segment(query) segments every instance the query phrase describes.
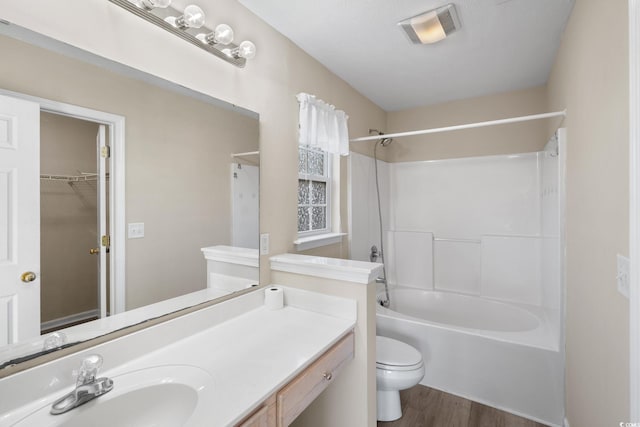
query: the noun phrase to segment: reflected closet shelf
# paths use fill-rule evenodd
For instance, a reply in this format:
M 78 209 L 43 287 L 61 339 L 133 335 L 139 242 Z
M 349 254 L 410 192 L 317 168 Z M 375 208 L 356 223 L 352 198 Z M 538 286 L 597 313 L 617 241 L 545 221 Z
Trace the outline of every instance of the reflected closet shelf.
M 98 181 L 98 174 L 92 173 L 82 173 L 79 175 L 63 175 L 43 174 L 39 175 L 41 180 L 50 181 L 61 181 L 69 183 L 76 182 Z M 106 174 L 106 178 L 109 179 L 109 174 Z

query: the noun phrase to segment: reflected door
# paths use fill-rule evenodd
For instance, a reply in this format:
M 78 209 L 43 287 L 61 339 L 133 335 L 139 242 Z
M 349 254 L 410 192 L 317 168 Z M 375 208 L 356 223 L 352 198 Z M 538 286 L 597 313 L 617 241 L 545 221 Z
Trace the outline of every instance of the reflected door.
M 40 303 L 39 198 L 39 104 L 4 96 L 0 96 L 0 345 L 8 344 L 38 336 L 40 332 Z
M 96 140 L 97 148 L 98 178 L 98 189 L 97 193 L 98 201 L 97 205 L 98 225 L 99 247 L 100 247 L 98 264 L 99 280 L 99 302 L 100 318 L 107 317 L 107 254 L 109 249 L 110 241 L 107 231 L 107 208 L 106 185 L 106 160 L 109 156 L 106 144 L 106 126 L 101 124 L 98 129 Z

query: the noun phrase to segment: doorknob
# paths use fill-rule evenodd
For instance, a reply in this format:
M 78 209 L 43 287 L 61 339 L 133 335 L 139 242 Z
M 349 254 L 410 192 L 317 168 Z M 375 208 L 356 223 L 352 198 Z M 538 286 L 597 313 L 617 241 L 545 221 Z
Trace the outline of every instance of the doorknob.
M 25 272 L 20 276 L 21 280 L 22 281 L 26 283 L 33 282 L 36 278 L 36 274 L 33 272 L 27 271 L 29 272 Z
M 98 254 L 99 254 L 100 250 L 99 246 L 98 248 L 91 248 L 89 251 L 89 253 L 93 255 Z

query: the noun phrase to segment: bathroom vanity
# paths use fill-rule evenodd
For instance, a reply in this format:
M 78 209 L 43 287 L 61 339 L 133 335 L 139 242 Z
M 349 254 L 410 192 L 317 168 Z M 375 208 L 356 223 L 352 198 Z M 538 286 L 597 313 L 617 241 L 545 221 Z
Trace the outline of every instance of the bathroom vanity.
M 0 379 L 0 426 L 15 426 L 104 425 L 129 425 L 136 424 L 210 426 L 287 426 L 326 388 L 332 384 L 354 357 L 354 328 L 356 324 L 356 301 L 287 287 L 284 291 L 285 306 L 272 311 L 265 306 L 263 288 L 94 347 Z M 104 366 L 97 376 L 112 378 L 114 385 L 113 390 L 85 404 L 60 415 L 49 415 L 52 402 L 75 389 L 74 370 L 79 370 L 82 360 L 93 354 L 102 355 Z
M 269 427 L 273 426 L 282 427 L 289 426 L 303 410 L 307 408 L 321 392 L 325 390 L 334 378 L 339 374 L 342 367 L 354 358 L 354 333 L 350 332 L 330 349 L 320 356 L 294 379 L 269 398 L 252 414 L 238 425 L 244 427 Z

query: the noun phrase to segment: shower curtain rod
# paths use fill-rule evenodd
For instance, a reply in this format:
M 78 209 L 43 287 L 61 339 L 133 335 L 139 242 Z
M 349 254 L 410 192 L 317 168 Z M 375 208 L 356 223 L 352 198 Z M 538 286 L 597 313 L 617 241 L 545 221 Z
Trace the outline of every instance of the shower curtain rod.
M 511 118 L 467 124 L 421 130 L 395 133 L 388 134 L 384 134 L 384 138 L 395 138 L 399 137 L 419 135 L 452 131 L 459 130 L 483 127 L 512 123 L 549 118 L 561 116 L 566 117 L 566 110 L 554 112 L 532 115 Z M 375 135 L 371 136 L 355 138 L 350 140 L 350 142 L 356 142 L 376 140 L 382 139 L 380 135 Z

